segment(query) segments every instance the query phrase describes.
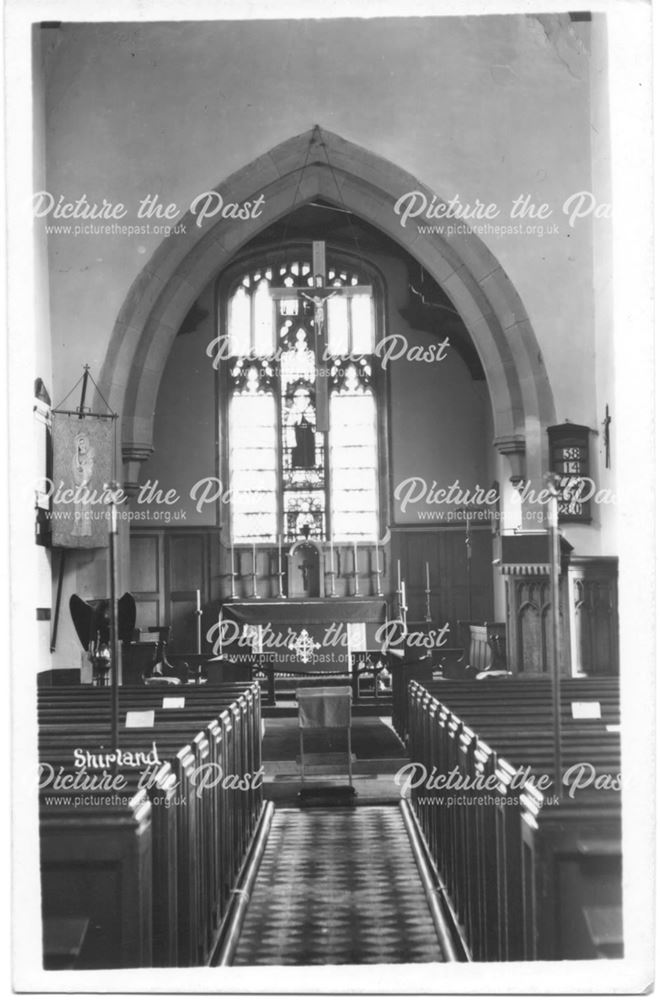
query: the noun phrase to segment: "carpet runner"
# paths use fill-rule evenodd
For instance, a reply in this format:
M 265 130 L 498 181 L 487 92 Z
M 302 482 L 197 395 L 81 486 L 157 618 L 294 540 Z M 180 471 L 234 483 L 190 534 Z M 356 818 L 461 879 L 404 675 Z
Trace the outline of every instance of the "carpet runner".
M 352 809 L 277 809 L 245 919 L 233 964 L 238 966 L 269 965 L 378 964 L 438 962 L 444 961 L 401 814 L 395 806 L 363 806 Z

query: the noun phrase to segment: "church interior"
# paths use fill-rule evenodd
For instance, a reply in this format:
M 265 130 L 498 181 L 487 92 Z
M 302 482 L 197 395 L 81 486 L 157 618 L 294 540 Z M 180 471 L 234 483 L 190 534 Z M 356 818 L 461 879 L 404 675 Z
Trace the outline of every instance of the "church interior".
M 279 966 L 614 960 L 624 957 L 621 814 L 616 410 L 611 272 L 611 198 L 607 19 L 602 13 L 36 24 L 32 28 L 36 367 L 33 372 L 36 453 L 35 562 L 42 960 L 45 970 Z

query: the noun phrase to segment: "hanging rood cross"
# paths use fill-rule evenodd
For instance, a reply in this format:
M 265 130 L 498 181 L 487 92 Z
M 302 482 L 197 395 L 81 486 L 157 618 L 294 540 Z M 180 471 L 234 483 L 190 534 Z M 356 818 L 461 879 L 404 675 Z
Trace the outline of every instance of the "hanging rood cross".
M 271 288 L 271 295 L 275 300 L 290 299 L 297 295 L 313 303 L 314 307 L 314 316 L 316 384 L 316 431 L 326 433 L 329 429 L 329 397 L 327 381 L 327 373 L 323 372 L 327 366 L 328 350 L 326 311 L 326 303 L 332 296 L 349 297 L 361 294 L 371 294 L 371 286 L 360 285 L 332 286 L 326 285 L 327 277 L 324 241 L 314 241 L 312 247 L 312 269 L 314 286 L 289 286 L 282 288 Z
M 311 295 L 305 292 L 301 292 L 302 297 L 314 303 L 315 308 L 314 313 L 314 318 L 315 332 L 317 336 L 322 335 L 323 333 L 325 313 L 325 304 L 328 299 L 337 293 L 337 289 L 333 289 L 324 295 Z

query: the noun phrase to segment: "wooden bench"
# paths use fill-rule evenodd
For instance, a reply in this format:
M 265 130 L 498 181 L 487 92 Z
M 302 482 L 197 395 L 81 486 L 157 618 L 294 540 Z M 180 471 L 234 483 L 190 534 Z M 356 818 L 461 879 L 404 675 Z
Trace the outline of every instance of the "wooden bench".
M 161 757 L 168 754 L 176 761 L 179 791 L 185 800 L 185 807 L 174 810 L 178 820 L 178 842 L 183 863 L 180 868 L 179 901 L 185 912 L 179 922 L 180 934 L 179 949 L 184 958 L 179 964 L 198 964 L 217 924 L 218 912 L 218 892 L 211 898 L 204 888 L 216 882 L 211 871 L 214 857 L 221 851 L 223 856 L 222 872 L 225 879 L 221 902 L 226 903 L 232 880 L 238 870 L 245 842 L 239 833 L 250 834 L 250 818 L 242 825 L 236 819 L 245 815 L 238 802 L 239 794 L 216 785 L 215 794 L 208 792 L 198 799 L 193 777 L 209 758 L 210 743 L 203 733 L 198 733 L 188 745 L 181 749 L 182 735 L 175 731 L 165 735 L 161 729 L 157 738 Z M 133 751 L 151 749 L 153 731 L 126 730 L 119 739 L 119 744 Z M 107 742 L 95 727 L 84 734 L 82 738 L 89 750 L 107 748 Z M 53 750 L 53 742 L 66 746 L 69 741 L 67 736 L 59 732 L 47 735 L 49 751 L 45 751 L 42 739 L 42 759 Z M 224 712 L 222 739 L 229 745 L 232 722 L 228 714 Z M 225 758 L 222 763 L 224 773 L 231 773 L 231 759 Z M 209 840 L 218 846 L 217 852 L 209 846 Z M 210 737 L 214 728 L 213 721 L 208 728 Z M 216 729 L 214 744 L 218 743 L 219 735 Z
M 532 676 L 524 678 L 511 676 L 480 680 L 435 680 L 433 675 L 437 673 L 438 667 L 415 667 L 393 674 L 393 726 L 400 737 L 405 741 L 408 733 L 407 719 L 408 685 L 411 680 L 417 680 L 442 701 L 458 710 L 467 711 L 468 706 L 486 712 L 516 711 L 518 707 L 539 705 L 539 711 L 550 708 L 550 679 L 546 676 Z M 604 721 L 611 723 L 618 721 L 619 691 L 618 678 L 561 678 L 562 698 L 566 712 L 570 712 L 570 702 L 592 701 L 597 700 L 601 702 Z
M 215 686 L 213 692 L 189 686 L 175 688 L 129 687 L 119 689 L 119 750 L 148 753 L 155 743 L 160 764 L 154 766 L 151 787 L 140 790 L 151 815 L 150 914 L 152 953 L 137 960 L 111 948 L 100 949 L 92 939 L 86 960 L 94 967 L 119 967 L 135 964 L 182 965 L 207 964 L 215 945 L 235 881 L 261 810 L 262 792 L 259 785 L 242 790 L 214 780 L 218 775 L 257 774 L 261 767 L 260 689 L 256 683 L 246 689 L 244 684 Z M 74 689 L 43 689 L 39 696 L 40 760 L 59 772 L 75 775 L 74 750 L 99 756 L 110 751 L 110 691 L 106 688 L 78 687 Z M 68 794 L 45 788 L 41 790 L 43 842 L 49 838 L 46 832 L 60 807 L 51 803 L 54 796 Z M 123 762 L 118 769 L 130 791 L 137 791 L 144 767 Z M 126 713 L 153 711 L 153 728 L 126 728 Z M 44 917 L 50 917 L 54 901 L 51 892 L 44 892 Z M 163 708 L 163 698 L 184 698 L 181 708 Z M 97 807 L 100 815 L 111 808 L 108 795 L 104 805 Z M 108 924 L 114 926 L 115 916 L 108 911 Z
M 533 785 L 534 779 L 553 772 L 554 753 L 549 684 L 519 685 L 522 708 L 517 702 L 514 690 L 506 680 L 506 703 L 493 712 L 491 704 L 477 702 L 479 684 L 459 685 L 457 698 L 446 704 L 439 698 L 453 687 L 442 682 L 425 687 L 414 681 L 410 686 L 410 756 L 433 775 L 457 773 L 469 792 L 435 791 L 419 787 L 411 790 L 412 804 L 476 960 L 513 960 L 527 958 L 598 957 L 597 942 L 590 942 L 585 913 L 601 904 L 611 909 L 620 906 L 620 794 L 616 786 L 621 764 L 617 732 L 608 732 L 602 720 L 573 719 L 569 704 L 576 692 L 596 694 L 600 684 L 566 686 L 562 738 L 562 769 L 588 761 L 593 767 L 593 777 L 605 781 L 614 776 L 609 789 L 581 788 L 559 805 L 546 806 Z M 553 876 L 559 858 L 571 857 L 573 879 L 569 887 Z M 580 926 L 581 935 L 562 936 L 556 926 L 557 912 Z M 457 699 L 470 720 L 470 725 L 452 709 Z M 603 876 L 595 892 L 593 872 L 598 867 Z M 527 782 L 520 782 L 520 768 L 530 767 Z M 611 718 L 618 718 L 618 706 L 611 704 Z M 549 880 L 556 888 L 551 899 L 547 889 Z M 601 838 L 593 835 L 600 824 Z
M 99 806 L 48 804 L 44 795 L 40 797 L 40 860 L 44 920 L 84 918 L 89 921 L 89 929 L 78 960 L 79 968 L 101 967 L 108 968 L 148 966 L 152 964 L 152 841 L 151 808 L 145 791 L 125 795 L 126 802 Z

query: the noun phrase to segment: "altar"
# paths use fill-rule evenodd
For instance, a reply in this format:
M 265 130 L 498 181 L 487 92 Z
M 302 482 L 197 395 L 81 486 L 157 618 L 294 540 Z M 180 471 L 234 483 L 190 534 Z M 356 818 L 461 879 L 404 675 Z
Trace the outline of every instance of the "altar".
M 350 673 L 352 655 L 357 652 L 380 649 L 382 643 L 377 631 L 387 619 L 387 602 L 382 598 L 354 598 L 331 599 L 230 600 L 222 605 L 222 655 L 229 658 L 253 655 L 277 672 L 290 673 Z

